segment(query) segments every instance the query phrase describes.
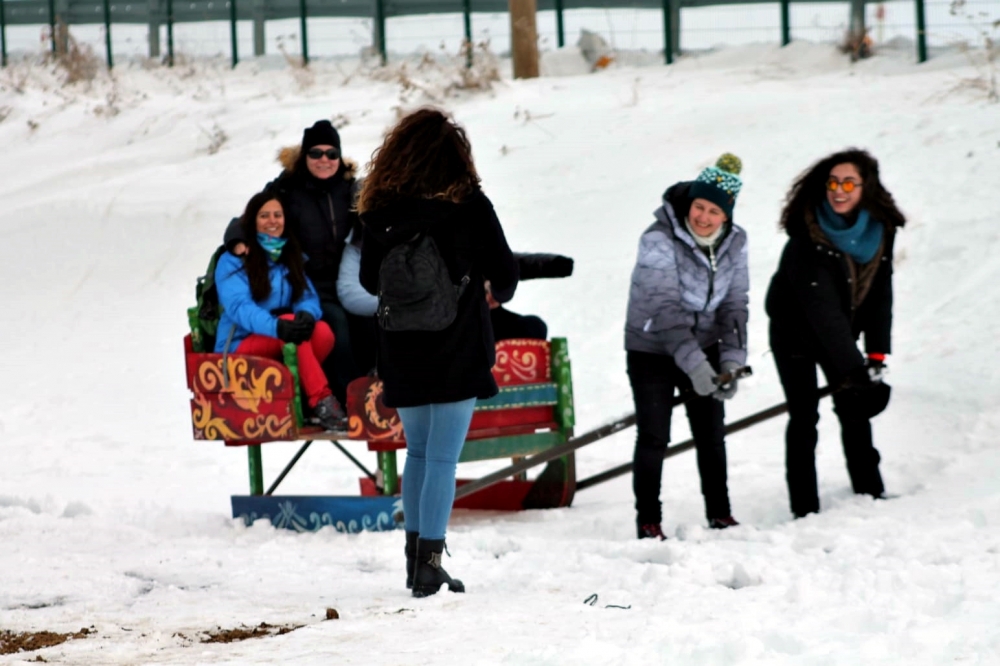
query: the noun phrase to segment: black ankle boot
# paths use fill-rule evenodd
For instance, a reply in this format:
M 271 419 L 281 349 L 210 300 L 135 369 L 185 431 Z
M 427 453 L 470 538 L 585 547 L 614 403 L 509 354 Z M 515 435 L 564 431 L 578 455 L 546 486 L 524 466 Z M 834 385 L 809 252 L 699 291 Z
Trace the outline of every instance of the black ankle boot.
M 405 546 L 406 564 L 406 589 L 412 589 L 416 562 L 418 542 L 418 532 L 407 531 L 405 534 L 406 540 Z
M 418 539 L 416 564 L 414 574 L 412 593 L 413 597 L 426 597 L 437 593 L 443 583 L 447 583 L 449 591 L 461 593 L 465 591 L 464 584 L 459 580 L 453 578 L 441 567 L 441 559 L 444 548 L 444 539 L 432 540 Z

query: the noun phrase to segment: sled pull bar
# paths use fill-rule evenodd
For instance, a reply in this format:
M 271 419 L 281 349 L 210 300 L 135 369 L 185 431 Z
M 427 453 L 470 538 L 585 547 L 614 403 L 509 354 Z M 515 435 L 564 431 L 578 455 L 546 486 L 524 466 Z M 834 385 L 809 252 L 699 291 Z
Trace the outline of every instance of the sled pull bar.
M 587 445 L 610 436 L 635 424 L 636 418 L 633 413 L 556 446 L 524 459 L 481 478 L 461 486 L 456 491 L 455 500 L 469 495 L 531 468 L 563 456 Z
M 788 411 L 787 403 L 782 403 L 739 420 L 726 426 L 724 431 L 727 435 L 743 430 L 780 415 Z M 630 462 L 578 481 L 576 485 L 576 490 L 582 490 L 631 472 L 634 465 Z M 666 459 L 687 451 L 695 447 L 694 439 L 689 439 L 676 445 L 667 447 L 663 457 Z M 825 387 L 819 390 L 820 399 L 833 393 L 829 387 Z
M 563 456 L 576 450 L 617 433 L 636 424 L 636 415 L 632 413 L 615 421 L 573 438 L 561 444 L 524 459 L 481 478 L 461 486 L 456 491 L 455 500 L 460 499 L 529 469 Z M 719 376 L 716 380 L 723 379 L 729 382 L 749 375 L 752 371 L 749 366 L 743 366 L 730 373 Z M 688 391 L 674 397 L 672 407 L 682 404 L 691 392 Z

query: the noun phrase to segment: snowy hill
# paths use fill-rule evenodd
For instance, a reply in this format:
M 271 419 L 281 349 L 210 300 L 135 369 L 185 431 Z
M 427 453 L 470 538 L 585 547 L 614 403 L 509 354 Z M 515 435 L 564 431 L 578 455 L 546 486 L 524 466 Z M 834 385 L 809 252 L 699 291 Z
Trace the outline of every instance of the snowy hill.
M 671 459 L 664 468 L 665 544 L 635 541 L 629 477 L 578 493 L 570 509 L 512 514 L 455 513 L 449 535 L 449 571 L 465 580 L 469 593 L 414 600 L 403 587 L 402 534 L 296 534 L 230 520 L 229 495 L 246 492 L 244 451 L 192 440 L 180 346 L 195 285 L 229 218 L 279 170 L 273 156 L 317 118 L 336 117 L 346 153 L 364 164 L 397 110 L 440 94 L 444 72 L 408 72 L 425 92 L 321 62 L 309 74 L 265 61 L 228 69 L 197 63 L 173 70 L 125 68 L 88 86 L 61 87 L 59 72 L 22 64 L 0 71 L 0 300 L 4 307 L 0 356 L 0 631 L 72 631 L 91 626 L 98 633 L 35 653 L 0 656 L 0 665 L 42 657 L 60 664 L 228 663 L 587 664 L 885 664 L 1000 663 L 1000 335 L 1000 230 L 1000 108 L 964 81 L 980 73 L 955 55 L 919 67 L 892 53 L 852 66 L 831 48 L 796 44 L 786 48 L 748 46 L 660 67 L 497 83 L 492 91 L 451 95 L 442 102 L 468 128 L 483 181 L 515 250 L 560 252 L 577 259 L 574 278 L 522 284 L 510 309 L 543 315 L 552 333 L 570 339 L 580 432 L 632 410 L 621 341 L 628 281 L 639 236 L 668 184 L 692 177 L 725 150 L 743 157 L 745 185 L 734 216 L 749 231 L 751 271 L 750 361 L 756 373 L 727 407 L 731 420 L 783 401 L 767 345 L 763 296 L 784 240 L 775 225 L 785 191 L 797 173 L 826 153 L 852 144 L 869 149 L 881 160 L 883 179 L 910 220 L 897 242 L 892 406 L 873 423 L 886 484 L 900 498 L 879 504 L 850 494 L 835 418 L 824 405 L 818 459 L 823 513 L 792 522 L 784 482 L 782 419 L 729 438 L 730 490 L 740 529 L 706 531 L 693 454 Z M 357 473 L 334 449 L 314 447 L 283 485 L 283 492 L 355 493 Z M 630 459 L 634 433 L 629 430 L 577 454 L 578 473 L 584 477 Z M 258 623 L 307 625 L 284 635 L 229 644 L 200 644 L 198 632 Z M 265 476 L 272 479 L 296 445 L 264 446 Z M 498 466 L 479 462 L 459 471 L 470 477 Z M 675 418 L 674 441 L 687 438 L 685 419 Z M 341 620 L 322 622 L 325 607 L 338 609 Z

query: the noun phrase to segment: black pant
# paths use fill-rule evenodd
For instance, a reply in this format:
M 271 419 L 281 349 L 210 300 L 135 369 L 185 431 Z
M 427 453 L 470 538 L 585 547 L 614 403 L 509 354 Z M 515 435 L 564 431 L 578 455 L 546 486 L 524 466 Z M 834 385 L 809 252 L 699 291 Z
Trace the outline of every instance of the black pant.
M 541 318 L 533 315 L 521 315 L 510 311 L 501 306 L 490 310 L 491 322 L 494 334 L 494 339 L 497 341 L 515 338 L 547 339 L 547 326 Z
M 627 367 L 635 404 L 637 421 L 637 436 L 634 457 L 633 485 L 636 501 L 637 521 L 638 525 L 659 524 L 662 519 L 660 499 L 663 456 L 670 439 L 670 430 L 674 392 L 679 388 L 686 397 L 685 407 L 696 447 L 698 465 L 707 518 L 722 518 L 731 515 L 728 493 L 723 403 L 710 396 L 702 397 L 694 393 L 689 379 L 667 355 L 627 351 Z M 718 365 L 717 347 L 705 350 L 714 366 Z
M 350 326 L 347 313 L 340 304 L 331 300 L 321 299 L 321 308 L 323 312 L 323 320 L 329 324 L 335 336 L 335 341 L 333 351 L 322 364 L 332 392 L 342 404 L 345 400 L 347 385 L 361 374 L 357 370 L 352 349 L 350 330 Z
M 780 332 L 772 322 L 771 331 L 772 351 L 789 408 L 789 420 L 786 432 L 786 479 L 789 491 L 791 510 L 797 517 L 820 511 L 815 458 L 815 450 L 818 440 L 819 400 L 816 368 L 818 363 L 822 368 L 826 361 L 820 354 L 804 345 L 783 342 Z M 833 398 L 834 408 L 840 422 L 843 448 L 854 493 L 881 496 L 885 491 L 879 469 L 880 455 L 873 445 L 872 432 L 869 418 L 859 411 L 856 401 L 845 400 L 842 394 L 834 393 Z M 824 373 L 829 377 L 830 373 L 824 368 Z

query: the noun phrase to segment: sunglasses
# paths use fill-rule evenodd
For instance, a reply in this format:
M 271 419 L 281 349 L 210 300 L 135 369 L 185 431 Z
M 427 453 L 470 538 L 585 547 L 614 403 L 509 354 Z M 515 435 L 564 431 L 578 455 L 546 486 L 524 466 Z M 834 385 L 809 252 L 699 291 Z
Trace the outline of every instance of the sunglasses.
M 827 182 L 826 186 L 829 191 L 833 192 L 837 191 L 838 187 L 845 193 L 850 193 L 862 185 L 854 180 L 846 179 L 843 181 L 839 181 L 834 178 L 830 178 Z
M 335 148 L 331 148 L 325 150 L 314 148 L 307 151 L 306 155 L 311 159 L 318 160 L 325 156 L 332 161 L 339 159 L 340 155 L 339 151 Z

